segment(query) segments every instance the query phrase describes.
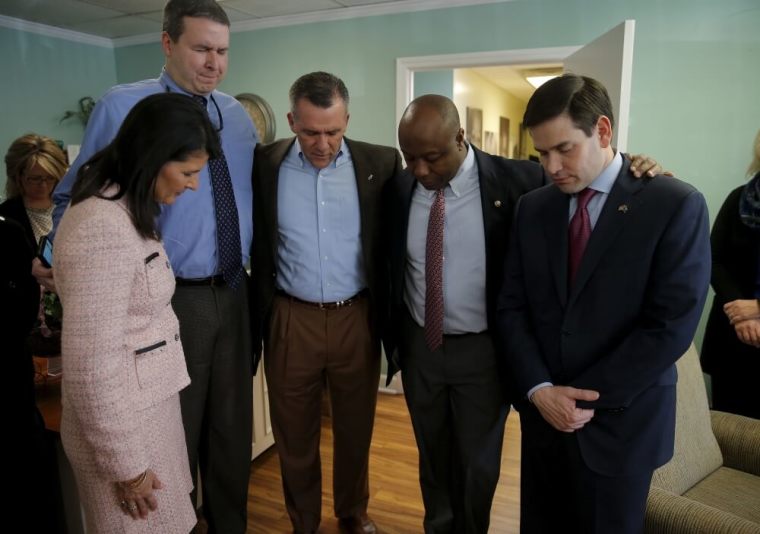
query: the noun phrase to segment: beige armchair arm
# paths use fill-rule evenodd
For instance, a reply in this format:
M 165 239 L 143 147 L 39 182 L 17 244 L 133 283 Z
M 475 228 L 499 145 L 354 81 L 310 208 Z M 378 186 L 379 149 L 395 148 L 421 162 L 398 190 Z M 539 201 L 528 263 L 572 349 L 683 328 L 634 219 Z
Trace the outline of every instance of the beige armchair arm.
M 711 411 L 712 428 L 724 458 L 724 466 L 760 476 L 760 420 L 717 411 Z
M 693 500 L 674 494 L 656 487 L 651 487 L 648 499 L 645 528 L 646 534 L 757 534 L 757 524 L 753 523 L 728 512 L 722 511 Z

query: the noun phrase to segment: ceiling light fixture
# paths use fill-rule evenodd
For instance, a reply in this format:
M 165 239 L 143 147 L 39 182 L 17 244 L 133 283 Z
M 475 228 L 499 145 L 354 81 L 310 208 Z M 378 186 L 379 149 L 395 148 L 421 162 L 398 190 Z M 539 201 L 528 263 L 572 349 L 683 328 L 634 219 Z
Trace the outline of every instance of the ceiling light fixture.
M 530 85 L 537 89 L 542 85 L 551 79 L 552 79 L 558 76 L 554 75 L 542 75 L 540 76 L 527 76 L 525 78 Z

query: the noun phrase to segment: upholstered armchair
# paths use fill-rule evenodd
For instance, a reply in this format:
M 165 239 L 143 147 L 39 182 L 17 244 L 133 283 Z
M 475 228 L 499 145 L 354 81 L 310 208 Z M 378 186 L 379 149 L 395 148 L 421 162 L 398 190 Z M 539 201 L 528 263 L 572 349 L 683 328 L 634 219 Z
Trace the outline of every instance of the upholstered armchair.
M 760 420 L 709 410 L 704 380 L 696 348 L 692 345 L 689 350 L 678 362 L 677 414 L 674 456 L 670 462 L 654 472 L 647 505 L 645 529 L 647 533 L 704 534 L 760 534 Z

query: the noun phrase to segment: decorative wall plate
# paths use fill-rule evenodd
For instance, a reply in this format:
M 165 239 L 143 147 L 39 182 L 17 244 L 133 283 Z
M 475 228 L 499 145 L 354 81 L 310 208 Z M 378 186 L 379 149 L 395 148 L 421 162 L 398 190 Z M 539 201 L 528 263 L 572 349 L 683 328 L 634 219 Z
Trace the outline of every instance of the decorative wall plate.
M 267 143 L 274 141 L 276 133 L 276 123 L 274 114 L 268 103 L 261 97 L 255 94 L 249 93 L 242 93 L 234 96 L 246 110 L 253 122 L 256 128 L 260 138 L 260 142 Z

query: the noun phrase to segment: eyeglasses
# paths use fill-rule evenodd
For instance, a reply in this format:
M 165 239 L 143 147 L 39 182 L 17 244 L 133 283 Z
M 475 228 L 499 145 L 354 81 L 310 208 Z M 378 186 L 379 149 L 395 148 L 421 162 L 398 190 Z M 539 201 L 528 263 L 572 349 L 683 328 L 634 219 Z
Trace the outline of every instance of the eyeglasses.
M 43 184 L 50 185 L 55 184 L 57 181 L 55 177 L 49 176 L 27 176 L 23 179 L 28 183 L 34 185 L 39 185 Z

